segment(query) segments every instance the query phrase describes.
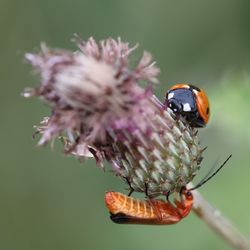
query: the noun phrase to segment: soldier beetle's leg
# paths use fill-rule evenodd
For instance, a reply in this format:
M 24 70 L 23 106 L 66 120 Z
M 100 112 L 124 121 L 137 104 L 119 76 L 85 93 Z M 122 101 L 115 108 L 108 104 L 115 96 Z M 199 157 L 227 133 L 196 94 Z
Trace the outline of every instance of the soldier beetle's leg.
M 166 194 L 166 201 L 169 202 L 170 202 L 169 199 L 169 197 L 171 193 L 169 190 Z
M 149 194 L 148 191 L 148 183 L 145 182 L 144 186 L 145 185 L 144 193 L 145 191 L 146 198 L 150 200 L 158 196 L 160 194 Z
M 145 191 L 146 197 L 146 198 L 150 198 L 148 192 L 148 184 L 145 182 L 144 186 L 145 185 L 144 193 Z
M 123 177 L 127 183 L 130 189 L 128 195 L 128 196 L 132 196 L 131 195 L 134 191 L 133 186 L 132 188 L 130 180 L 129 181 L 128 177 Z
M 192 208 L 193 202 L 193 196 L 191 192 L 185 187 L 183 187 L 180 191 L 180 201 L 179 201 L 176 199 L 174 199 L 174 202 L 176 206 L 176 208 L 181 217 L 186 217 L 188 215 Z
M 128 192 L 128 196 L 129 198 L 134 191 L 134 189 L 130 189 L 129 194 Z

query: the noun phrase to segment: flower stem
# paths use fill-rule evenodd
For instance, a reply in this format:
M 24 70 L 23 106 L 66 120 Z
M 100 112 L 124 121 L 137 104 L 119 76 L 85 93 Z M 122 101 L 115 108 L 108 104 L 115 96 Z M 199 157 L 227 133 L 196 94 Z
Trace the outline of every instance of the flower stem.
M 236 249 L 245 250 L 249 250 L 250 248 L 250 243 L 249 239 L 245 236 L 225 217 L 223 215 L 220 211 L 212 206 L 209 202 L 204 199 L 200 193 L 196 190 L 192 191 L 194 198 L 193 210 L 197 216 L 201 218 L 206 224 L 232 246 Z

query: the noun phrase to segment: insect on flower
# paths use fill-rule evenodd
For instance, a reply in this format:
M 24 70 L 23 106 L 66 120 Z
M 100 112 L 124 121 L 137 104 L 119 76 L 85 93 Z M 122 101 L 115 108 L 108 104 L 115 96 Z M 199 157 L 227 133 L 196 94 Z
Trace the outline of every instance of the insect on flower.
M 105 196 L 105 201 L 108 208 L 111 214 L 110 218 L 113 222 L 121 224 L 140 224 L 159 225 L 174 224 L 178 222 L 183 218 L 188 215 L 192 207 L 193 200 L 193 196 L 191 192 L 185 188 L 183 188 L 180 193 L 181 198 L 183 201 L 181 202 L 177 200 L 174 201 L 175 205 L 168 201 L 158 199 L 154 199 L 142 200 L 133 198 L 118 192 L 107 192 Z
M 183 187 L 180 191 L 180 200 L 175 199 L 173 204 L 168 199 L 165 201 L 161 199 L 152 199 L 142 200 L 133 198 L 118 192 L 107 192 L 105 196 L 105 202 L 108 209 L 110 213 L 110 217 L 113 222 L 121 224 L 137 224 L 160 225 L 168 225 L 177 223 L 181 220 L 188 215 L 192 208 L 193 202 L 193 196 L 191 191 L 196 189 L 200 187 L 217 174 L 231 157 L 231 154 L 218 169 L 212 174 L 208 177 L 207 175 L 194 187 L 190 189 Z
M 209 101 L 205 91 L 195 86 L 188 84 L 176 84 L 169 89 L 168 93 L 167 91 L 165 105 L 171 109 L 175 114 L 178 114 L 185 118 L 188 123 L 193 127 L 204 127 L 208 122 L 210 114 Z

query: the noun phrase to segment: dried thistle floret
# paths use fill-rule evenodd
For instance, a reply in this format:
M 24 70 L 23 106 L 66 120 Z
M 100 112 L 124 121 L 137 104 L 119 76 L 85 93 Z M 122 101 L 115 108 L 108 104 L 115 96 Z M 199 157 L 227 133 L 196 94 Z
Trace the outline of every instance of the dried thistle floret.
M 165 108 L 163 104 L 153 95 L 151 86 L 156 83 L 159 70 L 155 65 L 150 54 L 145 52 L 135 68 L 130 68 L 129 61 L 129 56 L 136 47 L 130 48 L 128 44 L 120 40 L 108 39 L 98 43 L 91 37 L 86 43 L 78 38 L 79 51 L 74 52 L 56 49 L 52 50 L 43 45 L 40 53 L 34 54 L 26 54 L 26 58 L 40 75 L 41 79 L 40 85 L 33 89 L 27 89 L 24 93 L 24 97 L 39 96 L 52 108 L 52 115 L 44 119 L 41 125 L 37 127 L 37 133 L 42 134 L 38 145 L 43 145 L 57 137 L 62 139 L 66 152 L 82 158 L 91 156 L 95 158 L 98 165 L 102 166 L 105 160 L 111 163 L 113 171 L 128 183 L 130 187 L 139 192 L 148 192 L 151 196 L 179 190 L 193 179 L 200 165 L 202 152 L 197 135 L 197 131 L 175 117 L 171 110 Z M 145 88 L 141 87 L 144 82 Z

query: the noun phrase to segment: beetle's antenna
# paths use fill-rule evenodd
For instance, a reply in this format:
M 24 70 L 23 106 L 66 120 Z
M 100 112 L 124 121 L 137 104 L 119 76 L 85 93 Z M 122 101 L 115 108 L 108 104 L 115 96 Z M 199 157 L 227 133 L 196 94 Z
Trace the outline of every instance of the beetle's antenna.
M 232 156 L 232 153 L 222 164 L 215 172 L 208 177 L 206 177 L 210 174 L 210 170 L 209 172 L 196 186 L 188 190 L 190 191 L 194 190 L 200 187 L 205 184 L 205 183 L 216 175 L 225 165 Z
M 218 159 L 216 159 L 216 160 L 213 164 L 212 166 L 202 179 L 200 180 L 198 184 L 195 185 L 197 185 L 201 183 L 207 179 L 214 170 L 217 171 L 215 169 L 217 168 L 218 164 Z

